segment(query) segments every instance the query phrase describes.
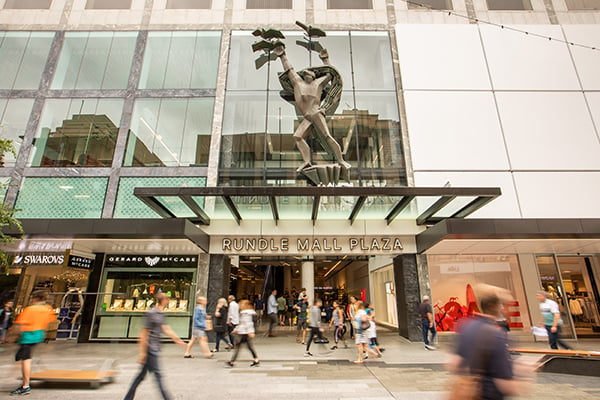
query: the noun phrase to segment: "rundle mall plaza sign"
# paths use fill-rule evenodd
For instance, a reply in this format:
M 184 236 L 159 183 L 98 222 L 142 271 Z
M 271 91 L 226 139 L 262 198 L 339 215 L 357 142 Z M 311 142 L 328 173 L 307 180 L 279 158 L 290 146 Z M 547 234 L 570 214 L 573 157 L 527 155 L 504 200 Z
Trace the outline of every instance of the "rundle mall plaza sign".
M 314 254 L 346 254 L 350 253 L 359 254 L 398 254 L 406 251 L 406 243 L 411 241 L 408 237 L 404 238 L 383 236 L 382 237 L 368 236 L 328 237 L 222 237 L 211 237 L 211 253 L 219 250 L 224 254 L 303 254 L 307 253 Z

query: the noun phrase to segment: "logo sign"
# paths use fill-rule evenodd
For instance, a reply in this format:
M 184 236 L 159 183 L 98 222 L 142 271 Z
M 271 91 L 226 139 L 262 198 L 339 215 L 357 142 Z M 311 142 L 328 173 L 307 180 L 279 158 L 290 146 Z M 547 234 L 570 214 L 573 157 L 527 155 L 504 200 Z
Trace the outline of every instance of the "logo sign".
M 152 268 L 156 269 L 161 268 L 196 268 L 198 259 L 197 255 L 109 255 L 107 258 L 107 267 L 127 267 L 148 268 Z
M 94 259 L 86 257 L 83 257 L 71 254 L 68 258 L 67 265 L 69 267 L 81 269 L 90 270 L 93 268 Z
M 53 253 L 43 253 L 39 254 L 23 254 L 15 255 L 11 264 L 11 266 L 16 267 L 32 266 L 36 265 L 40 266 L 45 265 L 63 265 L 65 261 L 65 253 L 59 253 L 57 254 Z

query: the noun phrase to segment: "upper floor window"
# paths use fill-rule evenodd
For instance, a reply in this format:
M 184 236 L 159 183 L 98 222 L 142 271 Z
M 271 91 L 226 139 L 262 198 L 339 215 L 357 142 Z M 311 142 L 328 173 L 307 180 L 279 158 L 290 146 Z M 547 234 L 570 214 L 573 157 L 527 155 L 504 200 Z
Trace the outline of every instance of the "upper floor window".
M 418 5 L 413 3 L 408 3 L 408 9 L 421 9 L 426 8 L 424 9 L 447 10 L 453 10 L 452 0 L 420 0 L 418 3 L 423 4 L 424 8 Z
M 327 8 L 330 9 L 372 9 L 373 5 L 372 0 L 327 0 Z
M 600 0 L 566 0 L 566 5 L 569 10 L 600 10 Z
M 87 0 L 86 9 L 130 9 L 131 7 L 132 0 Z
M 54 33 L 44 32 L 0 32 L 0 89 L 38 89 L 40 81 L 53 38 Z
M 5 9 L 49 9 L 53 0 L 7 0 L 4 6 Z
M 166 8 L 169 9 L 211 9 L 211 0 L 167 0 Z
M 249 9 L 292 9 L 292 0 L 247 0 L 246 8 Z
M 532 8 L 530 0 L 487 0 L 488 8 L 490 10 L 532 10 Z

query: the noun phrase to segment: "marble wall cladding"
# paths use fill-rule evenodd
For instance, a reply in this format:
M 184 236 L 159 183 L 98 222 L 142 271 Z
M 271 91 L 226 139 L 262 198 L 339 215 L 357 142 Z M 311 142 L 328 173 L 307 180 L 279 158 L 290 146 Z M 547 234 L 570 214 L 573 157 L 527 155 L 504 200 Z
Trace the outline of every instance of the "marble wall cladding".
M 209 256 L 208 271 L 207 294 L 208 303 L 207 310 L 215 310 L 217 301 L 221 297 L 227 298 L 229 290 L 229 284 L 231 265 L 229 256 L 213 254 Z
M 414 254 L 404 254 L 394 258 L 394 273 L 396 286 L 399 334 L 404 337 L 412 341 L 418 341 L 422 340 L 422 336 L 418 311 L 418 307 L 420 303 L 419 273 L 417 265 L 417 256 Z

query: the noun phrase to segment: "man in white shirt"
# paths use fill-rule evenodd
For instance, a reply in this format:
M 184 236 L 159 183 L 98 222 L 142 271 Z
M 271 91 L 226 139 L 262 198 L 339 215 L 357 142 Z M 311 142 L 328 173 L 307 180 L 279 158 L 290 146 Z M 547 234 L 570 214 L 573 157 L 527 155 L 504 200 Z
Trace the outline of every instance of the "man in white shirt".
M 235 296 L 231 295 L 228 298 L 229 303 L 227 319 L 228 331 L 229 336 L 231 345 L 235 343 L 234 338 L 232 333 L 239 323 L 240 314 L 239 313 L 239 305 L 235 300 Z
M 540 311 L 542 315 L 542 323 L 546 329 L 548 335 L 550 347 L 553 349 L 558 349 L 558 345 L 566 349 L 571 349 L 571 347 L 561 340 L 559 337 L 561 329 L 563 323 L 561 319 L 559 307 L 557 303 L 549 298 L 549 294 L 543 291 L 539 291 L 536 296 L 540 303 Z
M 278 322 L 277 318 L 278 306 L 277 299 L 276 301 L 277 290 L 273 290 L 271 294 L 268 299 L 267 306 L 267 313 L 270 321 L 268 333 L 269 338 L 275 336 L 273 333 L 274 326 L 276 326 Z

